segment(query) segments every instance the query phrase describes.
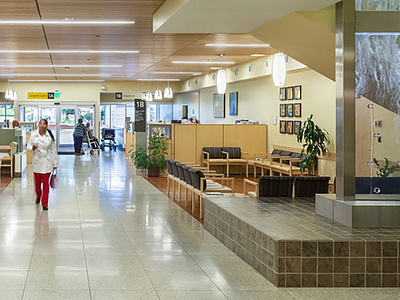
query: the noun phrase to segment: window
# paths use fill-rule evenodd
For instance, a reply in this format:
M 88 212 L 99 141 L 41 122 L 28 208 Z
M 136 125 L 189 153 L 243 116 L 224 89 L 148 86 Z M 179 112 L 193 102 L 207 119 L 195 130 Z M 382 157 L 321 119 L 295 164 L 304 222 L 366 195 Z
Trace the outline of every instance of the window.
M 3 122 L 7 122 L 7 119 L 10 123 L 11 122 L 14 120 L 15 116 L 14 105 L 10 105 L 0 104 L 0 121 Z

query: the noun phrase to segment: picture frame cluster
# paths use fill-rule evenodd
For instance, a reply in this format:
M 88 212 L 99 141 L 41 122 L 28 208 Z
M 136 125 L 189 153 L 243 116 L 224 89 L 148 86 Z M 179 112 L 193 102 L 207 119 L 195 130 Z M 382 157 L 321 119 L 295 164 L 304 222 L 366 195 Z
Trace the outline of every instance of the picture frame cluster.
M 280 104 L 279 112 L 281 118 L 301 118 L 302 114 L 302 103 L 288 103 L 286 104 Z M 301 84 L 296 86 L 292 86 L 280 88 L 279 97 L 280 101 L 284 101 L 301 100 L 302 98 L 302 88 Z M 299 129 L 302 121 L 284 120 L 280 120 L 280 127 L 279 131 L 283 134 L 293 134 L 297 135 Z

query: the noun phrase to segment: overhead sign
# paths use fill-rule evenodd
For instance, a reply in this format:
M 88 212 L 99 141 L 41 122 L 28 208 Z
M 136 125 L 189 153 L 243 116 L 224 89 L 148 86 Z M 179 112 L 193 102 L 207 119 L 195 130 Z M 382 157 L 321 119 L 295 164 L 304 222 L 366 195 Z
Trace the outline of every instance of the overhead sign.
M 133 100 L 141 97 L 141 93 L 127 92 L 116 92 L 115 95 L 115 100 Z
M 139 99 L 135 99 L 135 121 L 134 128 L 135 132 L 146 132 L 146 101 Z
M 43 99 L 54 99 L 54 92 L 28 92 L 27 98 L 32 100 Z

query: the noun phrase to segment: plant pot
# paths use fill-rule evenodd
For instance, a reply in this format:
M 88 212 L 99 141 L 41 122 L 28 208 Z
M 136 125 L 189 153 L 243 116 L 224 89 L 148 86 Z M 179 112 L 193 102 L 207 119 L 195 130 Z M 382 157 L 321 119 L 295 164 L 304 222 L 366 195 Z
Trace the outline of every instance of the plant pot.
M 151 177 L 159 177 L 159 171 L 158 169 L 150 168 L 148 170 L 148 176 Z

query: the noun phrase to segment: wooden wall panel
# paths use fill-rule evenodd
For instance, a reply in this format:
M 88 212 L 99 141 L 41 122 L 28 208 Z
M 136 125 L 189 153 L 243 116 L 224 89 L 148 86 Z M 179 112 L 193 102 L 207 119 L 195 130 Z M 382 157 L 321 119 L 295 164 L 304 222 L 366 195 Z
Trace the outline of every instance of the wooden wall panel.
M 263 153 L 267 152 L 267 125 L 224 125 L 224 147 L 241 147 L 242 151 L 245 151 L 249 153 L 249 157 L 252 158 L 255 153 Z
M 196 155 L 196 143 L 197 145 L 196 139 L 197 135 L 196 134 L 196 125 L 184 124 L 180 125 L 174 125 L 173 128 L 174 133 L 173 138 L 174 155 L 174 159 L 181 162 L 194 162 Z
M 196 125 L 197 129 L 197 150 L 196 161 L 199 165 L 201 163 L 202 147 L 223 147 L 223 126 L 225 125 L 220 124 L 212 125 L 202 124 L 200 125 Z

